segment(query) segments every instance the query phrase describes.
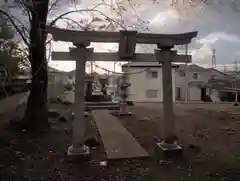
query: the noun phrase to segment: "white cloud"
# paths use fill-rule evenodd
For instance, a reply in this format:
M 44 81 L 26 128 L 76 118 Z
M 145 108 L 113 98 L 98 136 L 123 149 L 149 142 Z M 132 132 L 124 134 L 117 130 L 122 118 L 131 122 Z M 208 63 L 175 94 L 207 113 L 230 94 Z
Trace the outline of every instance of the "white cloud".
M 153 28 L 159 28 L 162 32 L 162 28 L 163 29 L 165 28 L 162 26 L 166 26 L 171 25 L 171 26 L 176 23 L 178 23 L 179 17 L 178 13 L 173 9 L 171 9 L 161 12 L 157 13 L 157 15 L 150 21 L 150 25 L 149 26 Z
M 93 47 L 95 52 L 107 52 L 111 51 L 112 52 L 116 52 L 118 48 L 118 44 L 114 43 L 92 43 L 90 47 Z M 49 64 L 49 65 L 57 68 L 60 70 L 70 71 L 75 69 L 75 62 L 73 61 L 54 61 L 50 59 Z M 53 42 L 52 45 L 52 50 L 55 51 L 60 51 L 67 52 L 69 51 L 69 47 L 73 47 L 72 43 L 60 42 Z M 102 67 L 104 67 L 104 66 L 104 62 L 97 62 L 96 64 Z M 109 68 L 108 69 L 112 66 L 109 65 L 114 65 L 111 63 L 105 63 L 106 67 L 104 68 Z M 118 66 L 117 69 L 119 69 Z M 100 70 L 99 67 L 98 70 Z
M 225 32 L 215 32 L 210 34 L 204 38 L 203 38 L 198 41 L 202 44 L 212 44 L 216 42 L 216 41 L 220 39 L 225 40 L 231 42 L 233 42 L 240 43 L 240 38 L 238 36 L 224 33 Z
M 214 32 L 203 38 L 197 41 L 197 45 L 198 44 L 202 46 L 198 49 L 196 49 L 192 52 L 193 58 L 193 62 L 203 64 L 201 63 L 208 64 L 206 63 L 211 64 L 212 56 L 212 48 L 216 49 L 216 56 L 217 60 L 216 61 L 218 65 L 229 64 L 231 64 L 234 60 L 238 58 L 240 54 L 238 54 L 240 47 L 240 39 L 235 35 L 227 34 L 223 32 Z
M 194 61 L 201 63 L 208 63 L 211 59 L 212 48 L 216 48 L 217 52 L 217 62 L 223 64 L 227 64 L 238 56 L 240 55 L 239 51 L 240 49 L 240 40 L 238 39 L 240 36 L 240 26 L 239 22 L 240 12 L 233 12 L 227 0 L 221 2 L 229 5 L 225 5 L 213 4 L 205 7 L 191 8 L 191 10 L 186 11 L 183 6 L 176 11 L 170 4 L 171 0 L 160 1 L 160 4 L 152 4 L 152 1 L 146 0 L 131 0 L 137 13 L 137 15 L 129 5 L 128 0 L 108 0 L 108 3 L 115 3 L 121 1 L 126 5 L 127 10 L 122 16 L 127 27 L 139 22 L 138 15 L 141 20 L 150 21 L 149 27 L 151 32 L 168 33 L 180 33 L 198 30 L 199 32 L 197 40 L 192 43 L 189 47 L 189 52 L 192 51 Z M 70 10 L 74 10 L 74 6 L 69 4 L 69 0 L 61 0 L 60 6 L 54 11 L 50 13 L 49 20 L 60 14 Z M 74 13 L 69 15 L 69 17 L 77 21 L 85 19 L 91 19 L 93 15 L 101 18 L 100 14 L 95 12 L 96 13 Z M 80 0 L 76 8 L 89 8 L 102 2 L 102 0 Z M 108 51 L 109 48 L 114 51 L 118 48 L 112 44 L 93 44 L 96 51 Z M 116 18 L 116 13 L 101 5 L 98 9 L 109 17 Z M 54 43 L 54 49 L 61 51 L 68 51 L 69 45 L 64 43 Z M 68 63 L 59 63 L 58 68 L 68 69 L 73 68 L 74 63 L 66 62 Z M 146 48 L 139 46 L 138 45 L 137 50 L 142 52 L 147 51 L 153 52 L 154 46 L 145 46 Z M 138 27 L 138 31 L 145 31 L 143 26 Z M 106 63 L 106 67 L 111 68 L 110 64 Z M 60 22 L 57 24 L 63 27 L 63 23 Z M 19 12 L 15 12 L 17 16 L 21 16 Z M 49 62 L 52 64 L 57 64 L 53 62 Z M 143 4 L 140 6 L 137 4 Z M 240 1 L 235 1 L 239 3 Z
M 240 51 L 239 49 L 236 53 L 237 56 L 240 56 Z
M 212 55 L 212 49 L 211 45 L 205 44 L 199 49 L 195 50 L 192 51 L 193 61 L 195 63 L 204 63 L 202 64 L 206 63 L 204 64 L 210 63 L 209 61 L 211 60 L 207 59 Z

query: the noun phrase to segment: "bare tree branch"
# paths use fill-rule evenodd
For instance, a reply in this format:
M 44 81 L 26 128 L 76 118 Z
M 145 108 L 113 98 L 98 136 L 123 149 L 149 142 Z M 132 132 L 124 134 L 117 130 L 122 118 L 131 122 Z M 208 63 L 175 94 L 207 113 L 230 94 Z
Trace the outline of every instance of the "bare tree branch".
M 95 9 L 83 9 L 79 10 L 76 10 L 67 12 L 62 14 L 56 18 L 52 21 L 50 22 L 49 26 L 51 26 L 55 25 L 56 22 L 65 16 L 73 13 L 82 12 L 97 12 L 101 14 L 101 15 L 105 17 L 105 20 L 113 22 L 120 26 L 122 29 L 126 30 L 126 28 L 119 22 L 111 18 L 100 11 Z
M 22 8 L 23 9 L 24 9 L 26 14 L 27 14 L 29 20 L 30 22 L 32 18 L 31 13 L 32 11 L 28 4 L 26 4 L 26 3 L 22 1 L 20 2 L 19 3 Z
M 48 13 L 53 10 L 54 7 L 56 7 L 60 0 L 55 0 L 50 6 L 48 10 Z
M 100 4 L 97 5 L 90 9 L 86 9 L 78 10 L 77 9 L 72 11 L 69 11 L 60 15 L 52 21 L 49 25 L 52 26 L 60 19 L 65 16 L 73 13 L 80 12 L 92 11 L 97 8 Z
M 76 24 L 76 25 L 84 30 L 85 30 L 85 27 L 84 27 L 78 22 L 70 18 L 66 17 L 62 17 L 61 20 L 65 20 L 70 21 Z
M 29 44 L 27 40 L 21 31 L 15 23 L 12 17 L 13 16 L 11 16 L 7 13 L 4 11 L 0 9 L 0 13 L 4 14 L 9 20 L 16 30 L 23 40 L 26 45 L 29 46 Z
M 15 25 L 19 24 L 20 28 L 19 26 L 19 30 L 22 29 L 22 31 L 21 31 L 24 37 L 28 37 L 26 38 L 29 39 L 29 34 L 30 30 L 26 27 L 26 25 L 17 18 L 13 16 L 11 16 L 12 19 L 18 23 Z

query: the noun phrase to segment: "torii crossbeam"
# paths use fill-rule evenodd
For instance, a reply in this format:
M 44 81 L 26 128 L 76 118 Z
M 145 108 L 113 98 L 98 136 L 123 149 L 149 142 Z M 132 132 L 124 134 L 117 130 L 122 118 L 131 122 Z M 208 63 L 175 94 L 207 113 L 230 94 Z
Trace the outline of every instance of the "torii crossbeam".
M 62 29 L 54 27 L 47 27 L 47 31 L 55 36 L 53 37 L 55 41 L 63 41 L 76 43 L 89 41 L 92 42 L 104 42 L 108 43 L 113 42 L 117 43 L 120 42 L 121 38 L 121 32 L 117 32 L 95 31 L 82 31 L 70 30 Z M 182 45 L 191 43 L 191 39 L 196 37 L 198 32 L 194 31 L 196 32 L 191 32 L 179 34 L 163 34 L 141 33 L 136 33 L 136 43 L 143 44 L 160 44 L 165 47 L 168 46 Z

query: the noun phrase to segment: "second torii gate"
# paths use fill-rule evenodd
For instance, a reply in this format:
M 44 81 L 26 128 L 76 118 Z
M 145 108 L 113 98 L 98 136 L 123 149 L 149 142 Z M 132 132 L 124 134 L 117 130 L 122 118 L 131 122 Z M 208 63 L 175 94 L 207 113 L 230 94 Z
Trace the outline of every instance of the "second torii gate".
M 75 101 L 74 109 L 75 117 L 73 123 L 73 145 L 69 147 L 68 154 L 71 155 L 78 155 L 89 154 L 89 148 L 84 145 L 85 124 L 84 117 L 84 88 L 85 62 L 89 60 L 100 61 L 113 61 L 117 60 L 122 61 L 155 62 L 162 63 L 163 80 L 164 122 L 163 130 L 164 136 L 164 141 L 158 144 L 159 147 L 163 149 L 173 149 L 178 148 L 178 145 L 170 139 L 174 133 L 174 121 L 172 91 L 172 79 L 171 70 L 172 72 L 171 62 L 191 62 L 191 55 L 177 55 L 177 51 L 170 50 L 176 45 L 190 44 L 192 38 L 197 37 L 197 32 L 193 32 L 182 34 L 170 35 L 139 33 L 135 31 L 107 32 L 88 32 L 68 30 L 50 27 L 49 26 L 48 32 L 52 34 L 54 41 L 61 41 L 72 42 L 77 48 L 70 48 L 70 52 L 52 52 L 52 60 L 64 61 L 71 60 L 76 60 Z M 115 42 L 119 43 L 119 53 L 98 52 L 94 53 L 92 48 L 87 48 L 91 42 Z M 135 53 L 135 49 L 136 43 L 157 44 L 158 49 L 156 49 L 154 54 Z

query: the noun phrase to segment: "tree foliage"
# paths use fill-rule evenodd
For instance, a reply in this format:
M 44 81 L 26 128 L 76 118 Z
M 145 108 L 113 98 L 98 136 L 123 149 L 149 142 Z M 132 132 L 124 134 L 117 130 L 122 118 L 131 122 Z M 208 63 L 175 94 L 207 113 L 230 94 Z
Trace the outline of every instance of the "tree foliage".
M 0 38 L 0 68 L 1 76 L 5 77 L 3 78 L 8 78 L 13 76 L 19 73 L 20 71 L 20 66 L 22 61 L 22 57 L 20 55 L 16 54 L 16 52 L 18 48 L 18 43 L 13 40 L 14 34 L 13 30 L 11 26 L 7 24 L 2 24 L 0 27 L 1 27 Z
M 5 24 L 3 24 L 0 26 L 1 28 L 0 35 L 0 39 L 5 40 L 5 41 L 13 38 L 14 36 L 13 30 L 12 29 L 9 25 Z

